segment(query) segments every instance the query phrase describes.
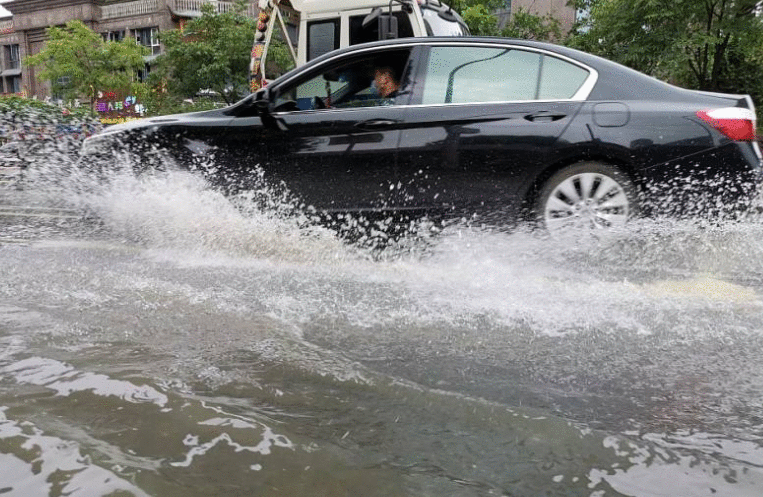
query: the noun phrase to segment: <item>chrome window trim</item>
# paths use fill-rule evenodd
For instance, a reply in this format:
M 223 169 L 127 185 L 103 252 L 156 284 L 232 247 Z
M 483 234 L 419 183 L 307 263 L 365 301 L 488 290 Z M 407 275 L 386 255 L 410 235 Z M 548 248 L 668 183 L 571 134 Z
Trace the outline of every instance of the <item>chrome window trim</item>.
M 369 109 L 380 109 L 405 108 L 415 107 L 415 105 L 403 104 L 397 105 L 391 104 L 389 105 L 366 106 L 333 108 L 321 109 L 312 109 L 292 111 L 287 111 L 273 112 L 272 115 L 275 116 L 294 115 L 306 113 L 329 113 L 336 112 L 359 111 L 363 111 Z
M 449 103 L 427 104 L 413 104 L 404 106 L 407 108 L 433 108 L 442 107 L 465 106 L 482 106 L 500 104 L 513 104 L 536 103 L 561 103 L 580 102 L 583 100 L 578 100 L 569 98 L 571 99 L 548 99 L 526 100 L 491 101 L 471 102 Z
M 525 103 L 572 102 L 582 102 L 588 98 L 598 80 L 599 74 L 597 70 L 572 58 L 544 49 L 539 48 L 500 42 L 493 43 L 485 42 L 456 43 L 449 41 L 427 42 L 423 39 L 412 39 L 410 43 L 397 44 L 382 48 L 372 47 L 356 50 L 349 53 L 339 54 L 328 59 L 319 65 L 318 68 L 328 65 L 340 58 L 347 56 L 351 57 L 366 52 L 378 52 L 387 49 L 413 48 L 418 46 L 437 47 L 445 46 L 464 47 L 506 48 L 534 52 L 556 58 L 572 64 L 589 72 L 589 75 L 577 91 L 572 97 L 564 99 L 541 99 L 500 101 L 424 104 L 405 104 L 393 105 L 397 107 L 415 108 L 420 107 L 433 107 L 463 105 L 510 104 Z M 308 112 L 324 112 L 353 110 L 372 107 L 357 107 L 357 108 L 317 109 L 273 113 L 275 115 L 294 114 Z M 282 82 L 279 86 L 287 85 L 292 81 L 300 77 L 301 72 Z
M 360 107 L 335 108 L 321 109 L 312 109 L 306 110 L 274 112 L 272 115 L 277 116 L 302 114 L 307 112 L 314 113 L 327 113 L 336 112 L 357 111 L 369 109 L 409 108 L 426 108 L 449 107 L 482 106 L 501 104 L 549 103 L 566 103 L 581 102 L 582 100 L 571 99 L 548 99 L 526 100 L 500 101 L 468 102 L 448 103 L 426 104 L 407 104 Z

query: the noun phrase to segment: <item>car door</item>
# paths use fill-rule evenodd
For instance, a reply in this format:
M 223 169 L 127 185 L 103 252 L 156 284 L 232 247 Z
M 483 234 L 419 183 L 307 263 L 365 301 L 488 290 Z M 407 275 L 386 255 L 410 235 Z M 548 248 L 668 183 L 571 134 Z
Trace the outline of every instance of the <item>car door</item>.
M 410 93 L 401 89 L 394 95 L 383 99 L 372 85 L 374 68 L 382 64 L 393 66 L 398 81 L 404 80 L 411 49 L 398 47 L 392 50 L 364 51 L 328 62 L 271 89 L 271 123 L 263 132 L 266 154 L 262 167 L 275 183 L 282 182 L 298 202 L 321 211 L 373 211 L 394 208 L 390 200 L 396 184 L 396 160 L 405 109 Z
M 552 161 L 557 149 L 557 140 L 579 110 L 582 102 L 581 91 L 593 75 L 587 68 L 537 50 L 493 43 L 459 44 L 444 44 L 429 47 L 418 68 L 412 105 L 406 119 L 407 127 L 401 138 L 398 165 L 408 205 L 438 210 L 456 210 L 462 215 L 488 211 L 516 211 L 520 205 L 523 188 L 536 172 Z

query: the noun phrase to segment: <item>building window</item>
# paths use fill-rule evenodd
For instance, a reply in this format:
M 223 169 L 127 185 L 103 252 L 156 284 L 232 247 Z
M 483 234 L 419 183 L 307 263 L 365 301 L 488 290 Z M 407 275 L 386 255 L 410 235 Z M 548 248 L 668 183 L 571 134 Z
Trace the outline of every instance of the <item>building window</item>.
M 5 91 L 9 93 L 19 93 L 22 91 L 21 84 L 21 76 L 14 76 L 10 77 L 5 77 Z
M 142 82 L 146 82 L 148 78 L 151 71 L 151 69 L 150 64 L 146 63 L 143 69 L 139 70 L 138 69 L 137 76 L 138 81 Z
M 11 45 L 6 45 L 5 48 L 6 62 L 5 69 L 16 69 L 20 68 L 20 59 L 19 44 L 13 44 Z
M 142 28 L 135 30 L 135 36 L 136 42 L 150 49 L 151 51 L 151 55 L 158 55 L 161 51 L 158 36 L 159 31 L 155 26 L 150 28 Z
M 113 31 L 109 31 L 102 34 L 104 41 L 118 42 L 122 41 L 125 37 L 125 30 L 117 30 Z
M 52 82 L 52 97 L 56 100 L 64 100 L 67 94 L 71 88 L 72 81 L 70 76 L 63 76 Z

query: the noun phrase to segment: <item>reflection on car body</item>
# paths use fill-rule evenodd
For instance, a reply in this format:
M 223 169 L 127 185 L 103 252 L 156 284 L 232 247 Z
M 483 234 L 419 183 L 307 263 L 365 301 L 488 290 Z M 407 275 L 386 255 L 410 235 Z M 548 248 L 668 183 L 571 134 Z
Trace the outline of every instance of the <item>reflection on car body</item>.
M 260 167 L 271 184 L 284 184 L 299 201 L 322 212 L 418 212 L 441 216 L 479 216 L 499 224 L 528 216 L 551 229 L 572 225 L 607 227 L 624 223 L 637 212 L 680 214 L 692 211 L 739 212 L 757 190 L 761 172 L 761 153 L 755 141 L 755 110 L 748 96 L 700 92 L 675 87 L 601 58 L 556 45 L 531 41 L 466 37 L 391 40 L 355 46 L 329 53 L 279 78 L 259 92 L 226 109 L 152 119 L 116 126 L 87 142 L 86 151 L 117 141 L 133 151 L 148 137 L 185 163 L 193 152 L 182 144 L 203 142 L 215 150 L 216 174 L 210 178 L 229 189 L 245 189 Z M 381 65 L 393 66 L 401 86 L 392 98 L 382 98 L 373 88 L 373 70 Z

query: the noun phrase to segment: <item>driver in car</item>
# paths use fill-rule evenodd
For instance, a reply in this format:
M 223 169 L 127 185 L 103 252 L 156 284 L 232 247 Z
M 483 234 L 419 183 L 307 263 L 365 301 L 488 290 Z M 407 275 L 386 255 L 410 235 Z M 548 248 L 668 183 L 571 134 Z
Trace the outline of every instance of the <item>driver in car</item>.
M 387 98 L 391 99 L 396 97 L 400 85 L 393 69 L 389 66 L 383 66 L 375 69 L 374 72 L 374 83 L 377 93 L 383 98 Z

